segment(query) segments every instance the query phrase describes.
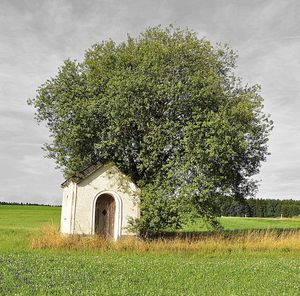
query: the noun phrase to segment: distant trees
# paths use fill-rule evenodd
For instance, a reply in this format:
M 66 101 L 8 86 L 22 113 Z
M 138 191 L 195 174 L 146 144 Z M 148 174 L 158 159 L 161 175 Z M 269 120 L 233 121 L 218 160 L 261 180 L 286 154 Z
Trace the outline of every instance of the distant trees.
M 219 199 L 220 205 L 219 211 L 217 214 L 220 216 L 236 216 L 245 217 L 243 216 L 252 217 L 280 217 L 281 215 L 284 217 L 292 217 L 300 215 L 300 200 L 296 200 L 290 199 L 286 200 L 270 199 L 256 199 L 254 198 L 237 200 L 236 198 L 232 197 L 224 197 Z M 44 206 L 59 207 L 59 205 L 37 204 L 39 203 L 6 202 L 0 201 L 0 205 L 14 205 L 37 206 Z
M 10 202 L 0 201 L 0 205 L 16 205 L 33 206 L 41 206 L 56 207 L 60 207 L 60 205 L 52 205 L 46 204 L 36 203 L 20 202 Z
M 300 201 L 291 199 L 287 200 L 269 199 L 258 199 L 252 198 L 244 200 L 238 200 L 233 197 L 225 197 L 220 199 L 220 215 L 225 216 L 237 216 L 258 217 L 280 217 L 281 215 L 284 217 L 291 217 L 300 215 Z

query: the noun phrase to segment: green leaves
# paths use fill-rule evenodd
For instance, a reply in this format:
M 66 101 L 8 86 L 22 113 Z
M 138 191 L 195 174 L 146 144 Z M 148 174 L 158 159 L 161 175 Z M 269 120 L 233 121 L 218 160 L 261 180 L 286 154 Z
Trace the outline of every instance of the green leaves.
M 38 89 L 36 98 L 29 101 L 36 109 L 37 120 L 46 123 L 53 141 L 45 146 L 49 157 L 53 158 L 68 176 L 95 161 L 113 161 L 142 188 L 141 205 L 142 218 L 139 224 L 141 229 L 157 231 L 163 228 L 180 227 L 186 216 L 199 215 L 214 223 L 214 216 L 217 211 L 217 205 L 214 201 L 221 195 L 235 195 L 242 197 L 251 194 L 255 188 L 255 184 L 250 178 L 259 171 L 260 162 L 265 160 L 267 153 L 267 142 L 272 123 L 262 110 L 262 99 L 259 94 L 259 86 L 243 87 L 233 71 L 237 54 L 227 46 L 212 46 L 208 40 L 198 38 L 194 32 L 180 29 L 155 27 L 148 29 L 137 38 L 128 37 L 128 41 L 117 44 L 110 40 L 95 45 L 86 52 L 84 60 L 80 63 L 67 60 L 54 78 L 49 79 Z

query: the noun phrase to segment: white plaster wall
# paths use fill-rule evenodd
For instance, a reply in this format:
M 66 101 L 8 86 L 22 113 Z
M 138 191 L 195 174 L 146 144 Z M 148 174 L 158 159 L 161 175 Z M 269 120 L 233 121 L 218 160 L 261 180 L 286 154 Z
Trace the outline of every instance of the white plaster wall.
M 62 210 L 61 215 L 61 232 L 64 233 L 72 233 L 71 225 L 72 219 L 72 206 L 74 198 L 74 187 L 77 185 L 71 181 L 64 189 L 63 192 Z
M 110 165 L 104 165 L 91 175 L 77 184 L 72 182 L 74 186 L 69 186 L 64 189 L 64 196 L 62 214 L 62 224 L 61 231 L 66 233 L 89 234 L 94 234 L 94 206 L 96 197 L 102 192 L 109 191 L 115 193 L 120 197 L 121 203 L 121 235 L 131 235 L 134 233 L 129 233 L 127 229 L 129 216 L 135 218 L 139 217 L 139 209 L 137 201 L 139 193 L 139 189 L 124 175 L 114 166 Z M 78 194 L 74 194 L 73 200 L 71 203 L 65 196 L 71 193 L 71 192 Z M 63 217 L 70 217 L 74 216 L 74 221 L 65 220 Z M 73 214 L 72 211 L 72 202 L 73 202 Z M 66 204 L 66 210 L 64 208 Z

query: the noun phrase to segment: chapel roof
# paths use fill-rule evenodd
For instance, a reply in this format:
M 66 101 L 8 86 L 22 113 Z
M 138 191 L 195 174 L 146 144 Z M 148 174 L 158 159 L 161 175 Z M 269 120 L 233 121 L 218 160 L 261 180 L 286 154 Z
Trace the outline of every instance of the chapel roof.
M 105 164 L 98 162 L 92 164 L 70 177 L 64 181 L 61 185 L 62 188 L 66 186 L 71 182 L 74 181 L 72 182 L 78 183 L 84 179 L 89 176 Z

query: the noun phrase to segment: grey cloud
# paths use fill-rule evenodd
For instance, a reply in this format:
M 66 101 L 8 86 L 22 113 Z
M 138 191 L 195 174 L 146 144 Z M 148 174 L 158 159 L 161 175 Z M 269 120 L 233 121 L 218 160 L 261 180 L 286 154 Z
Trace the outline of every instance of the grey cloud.
M 187 27 L 195 30 L 199 37 L 206 37 L 213 42 L 226 42 L 239 52 L 237 74 L 250 84 L 258 83 L 262 85 L 262 94 L 265 99 L 265 111 L 272 114 L 275 125 L 269 144 L 271 153 L 257 178 L 262 180 L 258 196 L 277 197 L 282 198 L 288 195 L 300 199 L 300 162 L 299 158 L 300 132 L 300 101 L 298 97 L 300 92 L 300 60 L 299 56 L 300 42 L 300 3 L 295 0 L 287 1 L 257 0 L 253 1 L 221 0 L 204 1 L 192 0 L 187 1 L 173 0 L 137 1 L 55 0 L 1 0 L 0 5 L 0 165 L 3 169 L 0 173 L 0 200 L 11 200 L 59 203 L 61 198 L 59 185 L 63 178 L 61 172 L 54 169 L 54 160 L 44 159 L 44 153 L 40 148 L 44 142 L 49 141 L 47 130 L 42 126 L 38 126 L 33 118 L 34 110 L 25 103 L 27 99 L 34 96 L 38 86 L 56 73 L 58 68 L 66 58 L 81 60 L 85 50 L 95 43 L 110 38 L 118 42 L 125 39 L 127 33 L 134 36 L 149 26 L 172 23 L 176 26 Z

